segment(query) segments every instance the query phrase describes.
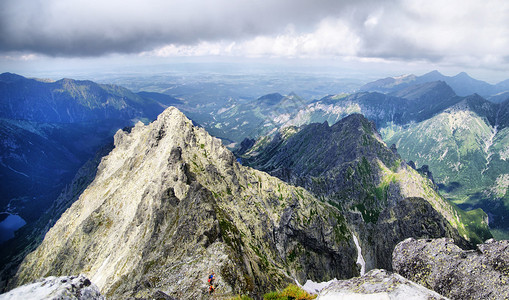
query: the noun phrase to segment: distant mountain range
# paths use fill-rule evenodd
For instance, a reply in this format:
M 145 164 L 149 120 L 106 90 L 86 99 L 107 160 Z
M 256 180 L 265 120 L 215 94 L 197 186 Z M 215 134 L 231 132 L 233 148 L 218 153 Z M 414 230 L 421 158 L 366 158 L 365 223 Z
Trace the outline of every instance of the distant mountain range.
M 328 96 L 315 101 L 298 100 L 298 109 L 290 109 L 297 102 L 286 104 L 283 113 L 277 114 L 278 107 L 265 106 L 261 104 L 254 109 L 261 111 L 268 109 L 264 120 L 279 120 L 279 122 L 266 121 L 263 128 L 283 128 L 289 126 L 302 126 L 306 124 L 327 122 L 333 124 L 353 113 L 359 113 L 374 121 L 388 145 L 396 144 L 399 152 L 406 161 L 413 160 L 419 167 L 427 164 L 443 194 L 465 209 L 483 208 L 489 215 L 491 227 L 498 238 L 509 237 L 509 203 L 507 194 L 509 173 L 506 163 L 509 142 L 505 136 L 509 121 L 509 101 L 489 101 L 477 94 L 459 97 L 445 81 L 419 82 L 413 75 L 391 80 L 398 88 L 385 89 L 387 93 L 373 92 L 360 92 L 348 95 L 343 94 Z M 233 112 L 222 124 L 228 123 L 235 124 L 236 116 Z M 424 79 L 432 79 L 436 76 L 445 79 L 437 71 L 426 75 Z M 249 138 L 269 140 L 253 133 Z M 460 74 L 456 79 L 467 79 L 465 74 Z M 276 131 L 264 130 L 272 135 Z M 380 80 L 387 86 L 388 80 Z M 207 126 L 213 126 L 218 123 L 212 122 Z M 262 131 L 251 130 L 256 133 Z
M 385 93 L 391 93 L 408 87 L 413 85 L 437 81 L 442 81 L 448 84 L 458 96 L 467 96 L 476 93 L 485 97 L 493 96 L 499 93 L 504 92 L 509 90 L 509 80 L 502 81 L 495 85 L 490 84 L 486 82 L 472 78 L 467 73 L 462 72 L 454 76 L 446 76 L 435 70 L 421 76 L 409 75 L 405 75 L 397 77 L 389 77 L 365 84 L 358 91 L 375 91 Z

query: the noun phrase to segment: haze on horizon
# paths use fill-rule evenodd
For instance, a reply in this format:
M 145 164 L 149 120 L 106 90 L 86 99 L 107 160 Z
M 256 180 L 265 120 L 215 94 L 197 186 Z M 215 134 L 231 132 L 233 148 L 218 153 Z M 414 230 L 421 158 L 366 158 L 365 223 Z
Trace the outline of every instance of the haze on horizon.
M 144 66 L 148 68 L 178 63 L 224 63 L 275 66 L 292 69 L 321 69 L 343 72 L 345 76 L 394 76 L 407 73 L 423 73 L 436 69 L 448 76 L 464 71 L 477 78 L 493 83 L 509 78 L 509 2 L 502 0 L 454 0 L 445 2 L 437 0 L 390 0 L 386 1 L 364 0 L 355 1 L 339 0 L 310 1 L 306 0 L 239 0 L 235 1 L 221 0 L 212 1 L 196 0 L 112 0 L 108 1 L 90 0 L 5 0 L 0 2 L 0 72 L 19 72 L 27 76 L 47 73 L 77 74 L 81 71 L 107 72 L 112 69 L 134 70 Z

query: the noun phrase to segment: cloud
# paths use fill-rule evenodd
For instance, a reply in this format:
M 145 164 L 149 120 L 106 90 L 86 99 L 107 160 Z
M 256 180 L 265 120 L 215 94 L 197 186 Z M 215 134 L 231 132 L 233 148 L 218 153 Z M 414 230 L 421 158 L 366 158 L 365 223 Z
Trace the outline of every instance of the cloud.
M 193 45 L 178 45 L 172 44 L 156 48 L 155 50 L 144 52 L 140 55 L 147 56 L 172 57 L 173 56 L 208 56 L 219 55 L 230 56 L 263 57 L 306 58 L 318 58 L 326 56 L 355 56 L 358 49 L 359 39 L 341 20 L 327 18 L 318 23 L 315 29 L 310 32 L 302 33 L 295 30 L 294 26 L 288 26 L 282 33 L 275 35 L 262 35 L 246 40 L 235 42 L 227 41 L 207 42 L 203 42 Z
M 367 26 L 360 20 L 352 22 L 352 29 L 362 40 L 359 56 L 411 59 L 419 58 L 434 61 L 454 58 L 460 56 L 466 56 L 480 60 L 490 56 L 501 56 L 508 51 L 509 41 L 509 2 L 498 0 L 477 1 L 463 0 L 442 1 L 438 0 L 404 0 L 396 7 L 387 7 L 377 15 L 376 26 Z
M 326 0 L 318 1 L 296 0 L 260 0 L 256 1 L 246 0 L 231 1 L 227 0 L 206 1 L 202 0 L 76 0 L 70 1 L 48 0 L 3 0 L 0 5 L 0 51 L 30 51 L 50 55 L 91 56 L 114 52 L 131 53 L 150 49 L 167 44 L 184 45 L 194 45 L 204 41 L 235 40 L 252 38 L 279 32 L 292 23 L 300 30 L 305 30 L 326 17 L 339 15 L 352 4 L 348 1 Z M 369 3 L 372 1 L 361 1 L 358 3 Z
M 61 1 L 57 0 L 5 0 L 0 2 L 0 52 L 75 57 L 101 56 L 110 53 L 133 53 L 145 56 L 204 56 L 208 55 L 260 57 L 340 57 L 344 59 L 402 61 L 425 61 L 437 63 L 499 68 L 507 63 L 509 44 L 509 2 L 502 0 L 396 0 L 386 1 L 364 0 L 359 1 L 335 0 L 310 1 L 306 0 L 217 0 L 213 1 L 197 0 L 86 0 Z

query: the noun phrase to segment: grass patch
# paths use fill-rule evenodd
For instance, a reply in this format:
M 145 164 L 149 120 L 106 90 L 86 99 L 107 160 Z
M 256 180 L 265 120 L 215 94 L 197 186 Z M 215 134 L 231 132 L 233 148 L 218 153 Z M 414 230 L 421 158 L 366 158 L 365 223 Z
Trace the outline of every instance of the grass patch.
M 264 300 L 288 300 L 292 299 L 297 300 L 309 300 L 314 299 L 318 296 L 312 295 L 296 285 L 291 284 L 288 286 L 282 291 L 266 293 L 263 297 Z

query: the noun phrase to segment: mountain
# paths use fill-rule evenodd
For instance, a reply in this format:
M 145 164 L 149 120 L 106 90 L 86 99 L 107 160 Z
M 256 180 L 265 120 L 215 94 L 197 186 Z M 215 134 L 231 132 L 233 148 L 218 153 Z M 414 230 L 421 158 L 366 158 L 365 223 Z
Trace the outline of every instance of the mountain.
M 395 144 L 399 152 L 405 160 L 414 162 L 420 167 L 424 165 L 428 166 L 446 197 L 467 210 L 481 208 L 489 214 L 490 225 L 498 238 L 509 238 L 508 199 L 506 195 L 506 171 L 508 167 L 506 161 L 508 142 L 506 135 L 509 124 L 509 102 L 495 104 L 476 94 L 466 97 L 457 96 L 443 80 L 412 85 L 392 93 L 386 94 L 361 92 L 350 95 L 329 96 L 312 102 L 291 113 L 287 121 L 278 126 L 300 126 L 315 122 L 334 124 L 339 120 L 353 113 L 361 113 L 374 122 L 388 145 Z
M 83 273 L 110 299 L 149 298 L 156 294 L 188 299 L 208 299 L 206 280 L 211 269 L 216 272 L 217 287 L 215 293 L 223 297 L 246 294 L 259 297 L 265 292 L 279 288 L 296 281 L 305 282 L 308 278 L 318 282 L 338 278 L 349 278 L 360 274 L 355 261 L 357 253 L 353 237 L 344 217 L 336 207 L 320 201 L 304 189 L 291 186 L 276 178 L 237 163 L 233 154 L 224 147 L 219 139 L 211 137 L 204 129 L 196 126 L 175 108 L 168 108 L 152 123 L 145 126 L 139 122 L 129 133 L 121 130 L 115 134 L 115 148 L 100 163 L 95 179 L 49 231 L 40 246 L 25 258 L 10 286 L 23 284 L 41 276 Z
M 81 81 L 66 79 L 55 81 L 32 79 L 9 73 L 2 73 L 0 77 L 0 165 L 0 212 L 18 217 L 30 224 L 36 221 L 52 204 L 66 185 L 70 183 L 78 169 L 103 146 L 111 141 L 114 134 L 119 128 L 133 125 L 136 120 L 148 121 L 154 119 L 164 108 L 170 99 L 157 98 L 153 92 L 148 99 L 119 86 L 99 84 L 89 81 Z
M 509 100 L 509 91 L 505 91 L 507 92 L 502 92 L 491 96 L 487 98 L 490 101 L 494 103 L 501 103 L 506 101 Z
M 278 124 L 278 128 L 289 126 L 300 126 L 305 124 L 326 122 L 333 124 L 345 117 L 353 113 L 361 113 L 369 119 L 374 121 L 379 127 L 389 122 L 401 123 L 410 116 L 407 112 L 407 108 L 410 101 L 406 99 L 391 96 L 375 92 L 371 93 L 361 92 L 349 95 L 334 95 L 328 96 L 308 104 L 301 105 L 292 111 L 287 110 L 284 114 L 285 118 L 279 117 L 274 118 L 282 121 Z
M 454 76 L 446 76 L 435 70 L 420 76 L 410 75 L 406 75 L 399 77 L 390 77 L 371 82 L 366 84 L 359 89 L 361 91 L 375 91 L 385 93 L 395 92 L 413 85 L 437 81 L 442 81 L 448 84 L 458 96 L 467 96 L 475 93 L 485 96 L 489 96 L 500 92 L 509 90 L 504 81 L 496 85 L 492 85 L 484 81 L 478 80 L 471 77 L 466 72 L 461 72 Z
M 344 94 L 327 96 L 318 100 L 304 101 L 299 106 L 287 106 L 285 110 L 271 109 L 259 103 L 249 109 L 247 114 L 233 103 L 231 108 L 220 112 L 228 114 L 227 119 L 236 121 L 234 128 L 238 128 L 239 122 L 250 123 L 249 131 L 243 130 L 235 138 L 249 137 L 239 148 L 246 152 L 246 145 L 251 145 L 250 140 L 270 135 L 263 139 L 267 144 L 279 128 L 326 122 L 333 124 L 353 113 L 360 113 L 370 120 L 374 121 L 388 145 L 396 144 L 403 158 L 408 161 L 415 161 L 419 167 L 428 165 L 445 196 L 466 210 L 481 208 L 490 213 L 490 224 L 497 234 L 501 230 L 509 232 L 505 224 L 509 221 L 506 217 L 505 209 L 498 209 L 504 205 L 504 191 L 505 145 L 504 130 L 509 124 L 509 105 L 491 103 L 476 94 L 465 97 L 457 96 L 449 85 L 443 81 L 432 81 L 408 86 L 387 94 L 375 92 L 361 92 L 349 95 Z M 457 128 L 461 121 L 448 120 L 449 110 L 457 111 L 454 115 L 454 119 L 470 116 L 464 120 L 476 129 L 472 131 L 465 130 L 454 132 L 463 135 L 456 143 L 455 138 L 449 137 L 441 143 L 435 138 L 446 136 L 436 133 L 445 132 L 450 136 L 454 130 L 437 128 L 442 126 L 450 127 L 449 122 L 455 122 Z M 271 117 L 262 121 L 259 117 L 257 123 L 248 121 L 244 115 L 263 110 L 268 111 Z M 428 80 L 443 79 L 443 75 L 437 72 L 433 72 L 424 77 Z M 228 123 L 217 123 L 217 119 L 204 125 L 207 128 L 220 127 Z M 460 172 L 452 167 L 458 160 L 473 158 L 464 162 Z M 457 147 L 465 147 L 468 155 L 453 156 Z M 485 149 L 486 145 L 501 153 L 502 160 Z M 470 188 L 467 194 L 458 188 L 459 185 Z M 469 152 L 475 148 L 478 154 Z M 468 107 L 466 113 L 459 113 Z M 466 165 L 476 165 L 467 169 Z M 496 125 L 497 134 L 493 134 Z M 446 150 L 450 151 L 442 158 Z M 486 200 L 468 200 L 469 198 Z M 508 235 L 496 235 L 500 238 Z M 229 137 L 223 132 L 223 137 Z M 441 149 L 435 151 L 432 147 Z M 461 74 L 460 79 L 466 76 Z
M 254 100 L 242 101 L 236 102 L 232 100 L 228 105 L 208 115 L 207 119 L 199 123 L 213 135 L 233 144 L 234 146 L 245 138 L 255 138 L 268 133 L 279 127 L 287 121 L 295 111 L 306 105 L 309 101 L 304 99 L 293 93 L 283 96 L 277 93 L 262 96 Z
M 509 79 L 502 81 L 496 84 L 497 89 L 501 91 L 509 91 Z
M 387 148 L 373 124 L 360 114 L 352 114 L 331 126 L 327 123 L 285 128 L 272 138 L 261 138 L 251 149 L 241 156 L 243 163 L 269 173 L 285 181 L 305 188 L 321 199 L 339 207 L 347 217 L 348 223 L 357 230 L 366 262 L 366 268 L 391 268 L 391 254 L 394 247 L 398 242 L 408 237 L 432 237 L 449 236 L 465 248 L 491 237 L 486 222 L 486 215 L 480 210 L 465 213 L 441 197 L 430 179 L 422 176 L 404 162 L 394 149 Z
M 507 104 L 494 104 L 476 95 L 464 99 L 429 119 L 403 127 L 392 135 L 387 137 L 386 142 L 390 144 L 395 144 L 400 154 L 407 159 L 413 161 L 418 165 L 428 165 L 433 172 L 435 179 L 447 197 L 453 200 L 465 209 L 482 208 L 490 217 L 490 227 L 497 229 L 509 230 L 509 222 L 507 217 L 509 210 L 506 193 L 507 188 L 506 175 L 509 166 L 506 160 L 506 150 L 509 145 L 508 134 L 509 117 Z
M 461 72 L 456 75 L 451 77 L 445 76 L 444 81 L 450 85 L 456 93 L 460 96 L 467 96 L 473 94 L 477 94 L 487 96 L 493 94 L 495 91 L 495 87 L 492 85 L 486 82 L 472 78 L 466 72 Z
M 403 98 L 409 100 L 407 106 L 402 108 L 406 110 L 408 117 L 400 122 L 400 124 L 405 124 L 417 121 L 421 121 L 429 118 L 462 100 L 462 98 L 457 96 L 449 85 L 442 81 L 434 81 L 415 85 L 414 85 L 390 94 L 392 96 Z
M 417 122 L 427 119 L 462 100 L 462 97 L 458 97 L 450 86 L 443 81 L 436 81 L 416 83 L 415 78 L 406 76 L 398 79 L 401 84 L 398 89 L 389 93 L 389 90 L 385 90 L 385 94 L 378 92 L 359 92 L 350 95 L 346 94 L 330 95 L 317 100 L 306 100 L 292 93 L 286 96 L 277 93 L 265 95 L 255 100 L 245 101 L 237 101 L 233 100 L 213 113 L 200 117 L 200 124 L 215 136 L 222 138 L 233 148 L 237 146 L 239 142 L 246 138 L 255 139 L 273 132 L 280 128 L 288 126 L 300 126 L 306 124 L 327 121 L 330 125 L 353 113 L 360 113 L 376 123 L 377 127 L 382 129 L 395 125 L 402 125 L 412 122 Z M 184 107 L 185 112 L 193 115 L 197 113 L 189 111 Z M 413 82 L 404 87 L 402 82 Z
M 432 81 L 426 83 L 409 86 L 408 88 L 402 89 L 395 92 L 391 93 L 392 96 L 403 98 L 417 102 L 430 102 L 434 103 L 449 99 L 456 95 L 450 86 L 443 81 Z
M 349 95 L 331 95 L 307 104 L 302 105 L 295 110 L 286 110 L 284 121 L 277 125 L 279 128 L 287 126 L 300 126 L 306 124 L 326 121 L 332 125 L 341 119 L 353 113 L 361 113 L 367 118 L 375 122 L 378 128 L 385 128 L 395 125 L 401 125 L 426 119 L 461 100 L 447 84 L 440 81 L 432 82 L 414 85 L 389 94 L 384 94 L 376 92 L 361 92 Z M 281 116 L 278 120 L 282 120 Z
M 98 121 L 109 119 L 127 120 L 141 118 L 152 120 L 164 109 L 160 103 L 147 99 L 135 94 L 124 88 L 118 86 L 98 84 L 91 81 L 81 81 L 69 79 L 64 79 L 54 82 L 45 82 L 33 79 L 28 79 L 18 75 L 4 73 L 0 78 L 0 117 L 12 119 L 49 123 L 74 123 Z
M 272 106 L 270 105 L 275 105 L 279 104 L 282 99 L 285 97 L 278 93 L 274 93 L 272 94 L 268 94 L 258 98 L 257 101 L 259 103 L 262 105 L 267 105 Z
M 411 85 L 416 79 L 416 76 L 412 74 L 408 75 L 404 75 L 396 77 L 389 77 L 370 82 L 360 87 L 358 91 L 374 91 L 378 92 L 385 93 L 392 91 L 396 87 L 403 87 Z

